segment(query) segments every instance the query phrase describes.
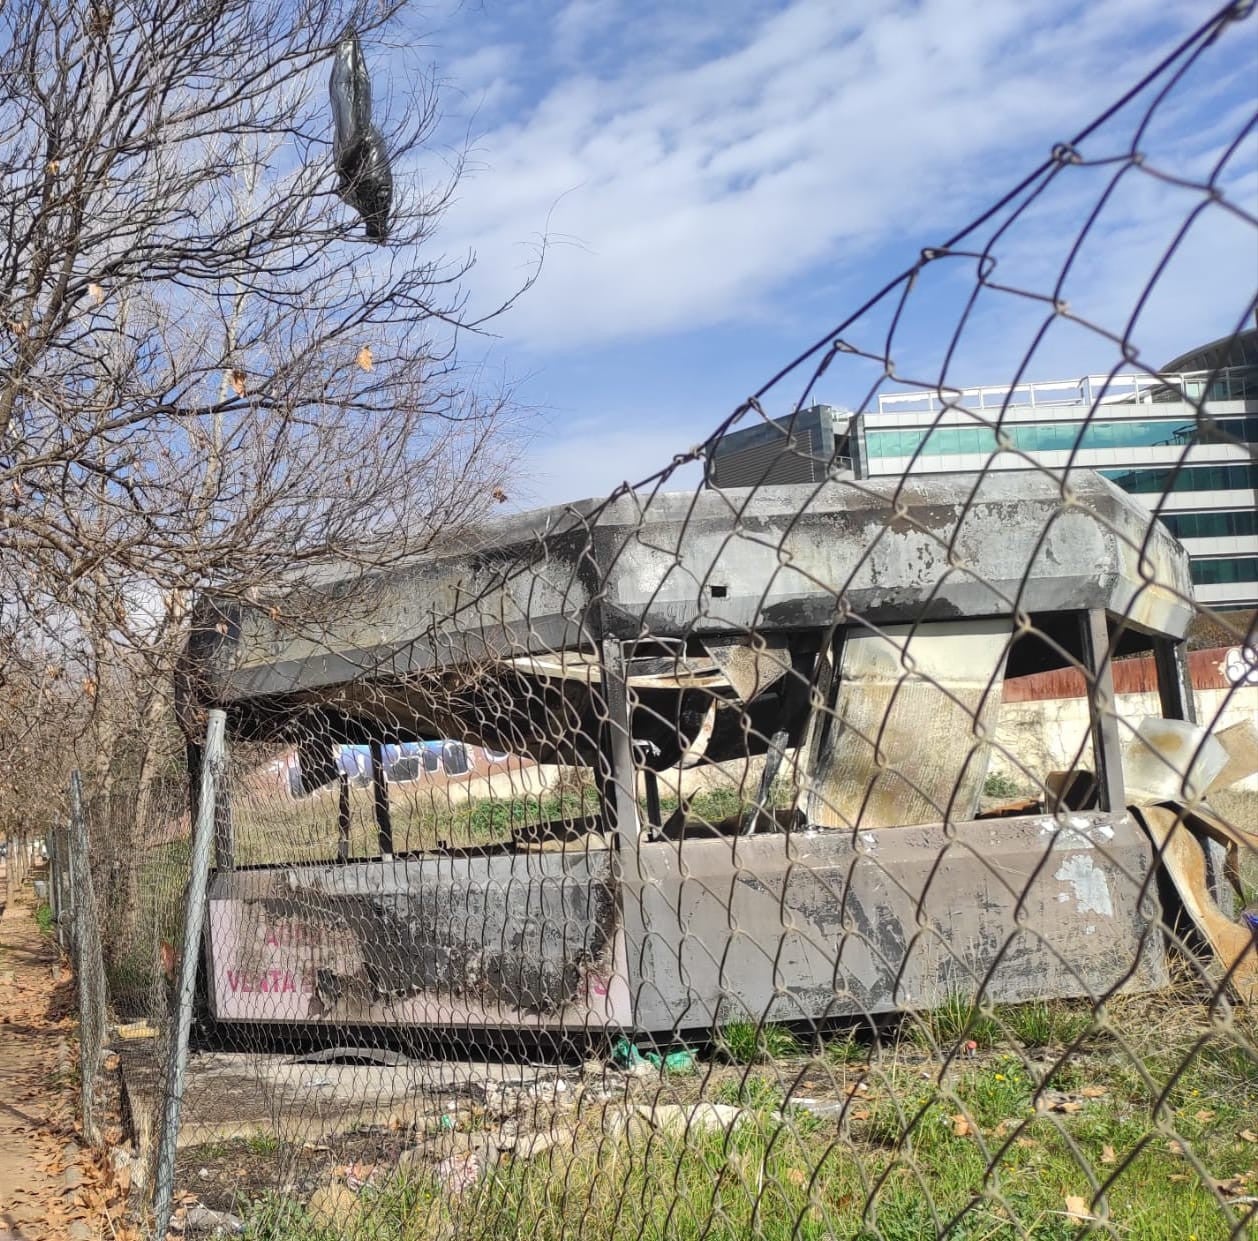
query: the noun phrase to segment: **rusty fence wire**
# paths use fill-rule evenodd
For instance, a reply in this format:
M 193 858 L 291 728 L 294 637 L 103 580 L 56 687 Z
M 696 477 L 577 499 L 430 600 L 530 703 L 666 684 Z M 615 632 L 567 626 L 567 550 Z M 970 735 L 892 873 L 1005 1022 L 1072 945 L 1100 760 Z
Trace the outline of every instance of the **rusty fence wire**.
M 918 256 L 735 410 L 703 445 L 607 498 L 508 516 L 420 558 L 370 572 L 334 566 L 261 598 L 203 597 L 194 611 L 177 687 L 189 768 L 186 792 L 110 809 L 124 845 L 102 861 L 102 935 L 137 1182 L 155 1200 L 155 1232 L 242 1229 L 255 1238 L 808 1238 L 1210 1238 L 1246 1236 L 1258 1203 L 1258 965 L 1250 908 L 1258 885 L 1258 685 L 1251 554 L 1190 558 L 1179 538 L 1214 537 L 1192 493 L 1236 492 L 1227 538 L 1250 538 L 1258 464 L 1258 346 L 1252 297 L 1226 308 L 1236 331 L 1173 368 L 1141 353 L 1142 315 L 1217 221 L 1238 264 L 1258 248 L 1254 117 L 1194 113 L 1199 83 L 1253 49 L 1248 4 L 1223 11 L 965 229 Z M 1145 204 L 1156 244 L 1113 266 L 1107 206 L 1125 195 Z M 998 322 L 1019 350 L 989 361 L 997 388 L 967 389 L 954 376 Z M 1071 348 L 1109 367 L 1065 384 L 1032 383 Z

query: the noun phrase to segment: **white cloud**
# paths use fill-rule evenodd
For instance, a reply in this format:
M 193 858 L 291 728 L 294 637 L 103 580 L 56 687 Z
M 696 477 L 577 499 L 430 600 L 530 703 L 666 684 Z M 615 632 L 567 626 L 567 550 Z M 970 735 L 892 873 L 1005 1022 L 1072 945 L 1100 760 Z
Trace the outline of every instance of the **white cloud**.
M 500 0 L 459 30 L 461 56 L 442 62 L 476 108 L 475 167 L 440 238 L 447 251 L 476 250 L 473 301 L 483 306 L 517 286 L 541 233 L 552 240 L 540 281 L 495 328 L 505 339 L 495 352 L 530 371 L 553 421 L 529 449 L 512 502 L 529 503 L 592 495 L 648 476 L 701 438 L 793 350 L 851 312 L 926 244 L 939 244 L 1112 101 L 1206 15 L 1198 4 L 1151 7 L 1139 0 L 973 5 L 967 1 L 789 0 L 768 13 L 762 0 L 710 0 L 633 8 L 618 0 L 573 0 L 544 15 L 522 0 Z M 1040 336 L 1048 308 L 1019 295 L 986 291 L 959 332 L 974 282 L 974 260 L 953 259 L 926 268 L 891 346 L 898 374 L 930 382 L 947 362 L 949 382 L 997 384 L 1015 377 L 1051 380 L 1116 365 L 1119 350 L 1093 330 L 1057 320 Z M 1064 291 L 1076 313 L 1118 334 L 1197 196 L 1134 172 L 1112 198 L 1074 262 Z M 1177 248 L 1132 334 L 1149 366 L 1226 329 L 1235 302 L 1251 296 L 1253 229 L 1211 206 Z M 1250 108 L 1243 32 L 1227 32 L 1210 59 L 1165 100 L 1141 144 L 1167 172 L 1203 178 Z M 1068 168 L 1000 244 L 1000 280 L 1047 295 L 1114 167 Z M 845 357 L 832 367 L 812 397 L 852 405 L 884 378 L 881 362 Z M 1084 147 L 1088 158 L 1121 155 L 1148 103 L 1143 99 Z M 854 326 L 849 338 L 880 355 L 896 298 L 889 298 Z M 1244 204 L 1258 193 L 1253 143 L 1234 158 L 1224 186 Z M 770 393 L 769 413 L 787 410 L 807 380 L 801 371 Z M 995 224 L 965 242 L 980 246 Z M 673 481 L 693 486 L 693 469 Z
M 1200 14 L 1153 14 L 1133 0 L 1109 0 L 1064 15 L 1058 3 L 974 6 L 966 0 L 931 0 L 911 6 L 798 2 L 772 15 L 723 26 L 711 11 L 684 15 L 671 37 L 695 54 L 687 65 L 649 55 L 654 13 L 628 20 L 606 0 L 573 0 L 554 21 L 556 59 L 579 58 L 526 108 L 489 126 L 475 145 L 484 171 L 467 184 L 446 231 L 454 249 L 466 244 L 480 254 L 474 289 L 487 301 L 519 278 L 520 245 L 549 229 L 554 240 L 540 282 L 503 328 L 518 343 L 548 350 L 707 325 L 766 312 L 792 281 L 824 265 L 855 270 L 865 252 L 897 235 L 936 239 L 1115 95 L 1153 54 L 1115 58 L 1115 50 Z M 622 57 L 578 57 L 601 42 L 625 49 Z M 479 56 L 500 66 L 529 59 L 482 51 Z M 721 34 L 705 52 L 698 42 L 704 26 Z

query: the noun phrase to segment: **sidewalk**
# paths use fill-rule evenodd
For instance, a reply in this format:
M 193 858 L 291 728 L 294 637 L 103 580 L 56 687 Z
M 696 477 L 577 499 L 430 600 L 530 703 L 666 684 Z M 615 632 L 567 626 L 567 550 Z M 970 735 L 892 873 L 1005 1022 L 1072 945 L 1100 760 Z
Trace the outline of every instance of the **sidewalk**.
M 66 987 L 54 943 L 40 931 L 35 920 L 33 896 L 25 889 L 11 906 L 3 907 L 4 889 L 0 886 L 0 1075 L 0 1241 L 52 1241 L 97 1237 L 101 1230 L 91 1222 L 91 1213 L 74 1188 L 75 1170 L 66 1175 L 66 1164 L 74 1162 L 73 1089 L 69 1043 L 74 1024 L 60 1013 Z

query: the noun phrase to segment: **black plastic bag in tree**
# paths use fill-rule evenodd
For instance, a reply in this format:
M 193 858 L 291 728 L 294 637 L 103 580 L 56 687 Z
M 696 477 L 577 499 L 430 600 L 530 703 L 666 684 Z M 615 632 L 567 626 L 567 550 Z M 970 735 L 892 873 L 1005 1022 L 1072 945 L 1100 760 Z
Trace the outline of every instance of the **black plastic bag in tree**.
M 383 137 L 371 121 L 371 86 L 357 34 L 351 30 L 337 46 L 329 86 L 334 122 L 334 158 L 339 180 L 339 195 L 365 220 L 367 236 L 377 242 L 387 238 L 392 197 L 392 175 Z

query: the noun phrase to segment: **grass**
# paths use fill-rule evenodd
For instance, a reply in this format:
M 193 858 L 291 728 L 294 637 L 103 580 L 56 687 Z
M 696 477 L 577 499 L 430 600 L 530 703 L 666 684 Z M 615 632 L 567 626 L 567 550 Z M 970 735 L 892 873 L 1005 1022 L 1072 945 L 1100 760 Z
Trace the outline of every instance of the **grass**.
M 1026 1048 L 1072 1047 L 1096 1030 L 1091 1005 L 1064 1001 L 1034 1001 L 1023 1004 L 1002 1006 L 996 1012 L 995 1019 L 1003 1031 Z
M 737 1019 L 724 1024 L 718 1033 L 717 1046 L 722 1056 L 731 1063 L 747 1065 L 783 1059 L 799 1053 L 799 1045 L 794 1035 L 787 1029 L 779 1025 L 759 1023 L 751 1020 Z
M 455 802 L 422 785 L 391 787 L 391 815 L 395 852 L 432 850 L 442 844 L 451 848 L 473 848 L 508 842 L 516 830 L 549 822 L 576 823 L 600 812 L 593 786 L 575 785 L 559 791 Z M 235 800 L 233 810 L 237 864 L 328 860 L 337 852 L 336 795 L 334 790 L 296 801 L 283 797 Z M 379 853 L 370 788 L 354 786 L 350 791 L 350 857 L 369 857 Z M 752 790 L 720 786 L 687 798 L 690 817 L 714 824 L 747 808 Z M 661 797 L 661 809 L 665 818 L 679 807 L 677 797 Z
M 1029 1005 L 986 1013 L 996 1046 L 946 1068 L 922 1048 L 908 1025 L 899 1042 L 860 1050 L 873 1061 L 853 1074 L 846 1040 L 837 1038 L 809 1055 L 794 1042 L 765 1069 L 732 1077 L 726 1069 L 650 1089 L 650 1099 L 692 1101 L 697 1097 L 743 1109 L 744 1121 L 731 1133 L 608 1137 L 602 1102 L 576 1109 L 573 1140 L 532 1161 L 502 1162 L 461 1199 L 421 1171 L 359 1196 L 357 1227 L 321 1231 L 296 1201 L 269 1197 L 248 1216 L 252 1241 L 332 1241 L 333 1236 L 371 1241 L 481 1241 L 500 1236 L 542 1241 L 827 1241 L 831 1238 L 901 1241 L 940 1236 L 954 1241 L 1064 1241 L 1084 1231 L 1068 1213 L 1067 1199 L 1081 1199 L 1105 1225 L 1094 1232 L 1139 1241 L 1214 1241 L 1245 1235 L 1244 1206 L 1215 1193 L 1213 1183 L 1249 1173 L 1249 1194 L 1258 1186 L 1258 1125 L 1258 1016 L 1242 1009 L 1215 1019 L 1176 995 L 1113 1000 L 1105 1014 L 1103 1039 L 1086 1007 Z M 864 1083 L 842 1116 L 817 1116 L 789 1104 L 800 1074 L 828 1071 Z M 959 1002 L 944 1009 L 937 1028 L 951 1035 L 983 1028 Z M 768 1027 L 735 1021 L 733 1042 L 763 1055 Z M 1035 1058 L 1034 1049 L 1051 1044 L 1070 1055 Z M 1063 1111 L 1049 1093 L 1048 1087 L 1070 1093 Z
M 829 1064 L 836 1066 L 846 1066 L 858 1064 L 868 1061 L 871 1053 L 870 1045 L 863 1041 L 854 1030 L 848 1030 L 824 1040 L 822 1047 L 822 1055 Z
M 983 795 L 992 798 L 1011 798 L 1017 796 L 1023 791 L 1015 779 L 1002 772 L 992 772 L 986 777 L 983 787 Z
M 1001 1039 L 1001 1026 L 990 1009 L 954 995 L 937 1008 L 915 1015 L 909 1019 L 908 1026 L 912 1040 L 925 1050 L 947 1051 L 966 1041 L 973 1041 L 979 1049 L 994 1047 Z

